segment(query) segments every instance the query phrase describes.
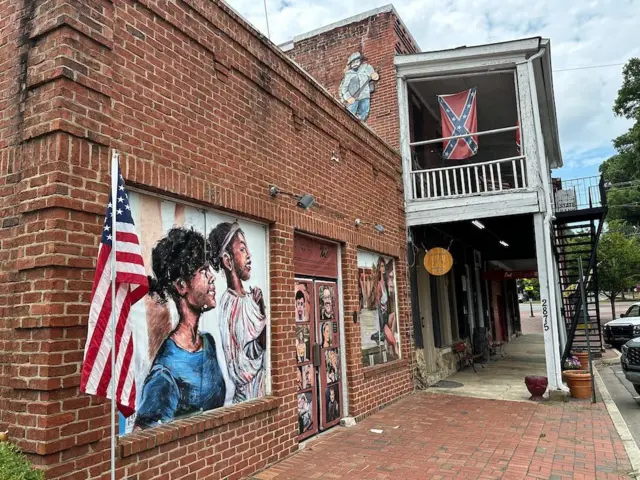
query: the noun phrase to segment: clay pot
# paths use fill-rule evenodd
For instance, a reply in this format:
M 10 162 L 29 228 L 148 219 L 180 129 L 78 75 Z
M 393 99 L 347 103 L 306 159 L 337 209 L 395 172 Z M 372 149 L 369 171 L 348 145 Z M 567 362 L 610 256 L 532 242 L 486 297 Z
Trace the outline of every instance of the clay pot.
M 544 376 L 525 376 L 525 384 L 528 390 L 531 395 L 530 400 L 543 400 L 543 394 L 546 392 L 548 384 L 548 379 Z
M 591 376 L 588 370 L 564 370 L 563 376 L 570 390 L 571 396 L 575 398 L 586 399 L 591 398 L 592 389 L 591 388 Z
M 583 369 L 587 370 L 589 369 L 588 352 L 575 352 L 571 354 L 577 358 L 578 358 Z

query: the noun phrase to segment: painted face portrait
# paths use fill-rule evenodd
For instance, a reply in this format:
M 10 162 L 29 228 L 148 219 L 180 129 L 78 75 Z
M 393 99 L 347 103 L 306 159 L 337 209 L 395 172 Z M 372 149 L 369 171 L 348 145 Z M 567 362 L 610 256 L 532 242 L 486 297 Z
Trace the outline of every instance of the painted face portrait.
M 295 300 L 296 312 L 296 321 L 306 321 L 306 300 L 304 295 L 302 291 L 297 291 Z
M 322 324 L 322 346 L 323 348 L 327 348 L 331 346 L 332 342 L 331 335 L 331 324 L 330 322 L 326 322 Z
M 322 306 L 322 313 L 323 317 L 328 319 L 334 317 L 333 297 L 329 288 L 324 288 L 322 292 L 322 298 L 321 296 L 322 303 L 321 308 Z
M 231 267 L 235 270 L 236 275 L 243 281 L 249 281 L 251 274 L 251 256 L 244 234 L 240 231 L 235 237 L 231 245 L 232 259 Z
M 176 282 L 175 288 L 179 296 L 184 298 L 187 307 L 195 312 L 205 312 L 215 308 L 216 304 L 215 274 L 213 268 L 207 264 L 198 270 L 191 279 L 185 281 L 181 279 Z

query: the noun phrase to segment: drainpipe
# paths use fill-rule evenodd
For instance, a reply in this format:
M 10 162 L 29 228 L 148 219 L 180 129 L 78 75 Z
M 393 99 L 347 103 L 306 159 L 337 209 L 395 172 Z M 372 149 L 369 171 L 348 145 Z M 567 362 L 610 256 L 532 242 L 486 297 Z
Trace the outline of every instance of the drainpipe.
M 549 309 L 556 317 L 556 321 L 551 322 L 552 344 L 553 350 L 556 354 L 553 359 L 555 366 L 554 370 L 556 375 L 555 382 L 562 391 L 569 392 L 568 388 L 563 384 L 562 379 L 560 360 L 560 347 L 556 300 L 556 277 L 553 259 L 551 249 L 545 246 L 546 268 L 548 273 L 547 277 L 549 296 Z M 535 54 L 527 60 L 528 73 L 530 79 L 529 84 L 533 109 L 534 122 L 538 147 L 538 152 L 541 164 L 540 167 L 545 173 L 550 172 L 549 166 L 544 148 L 544 140 L 541 127 L 540 114 L 538 107 L 538 100 L 535 82 L 535 74 L 533 66 L 533 61 L 545 55 L 546 49 L 543 47 Z M 543 181 L 542 184 L 544 195 L 546 211 L 543 223 L 543 231 L 546 239 L 551 239 L 551 235 L 553 214 L 550 186 L 547 181 Z

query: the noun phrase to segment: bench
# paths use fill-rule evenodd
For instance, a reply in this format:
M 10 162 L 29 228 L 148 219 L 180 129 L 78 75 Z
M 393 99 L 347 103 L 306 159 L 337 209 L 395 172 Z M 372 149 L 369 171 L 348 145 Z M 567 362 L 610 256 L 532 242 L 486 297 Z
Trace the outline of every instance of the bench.
M 472 349 L 470 345 L 466 342 L 458 342 L 452 346 L 452 350 L 456 353 L 457 357 L 457 371 L 461 371 L 465 367 L 471 366 L 476 373 L 475 363 L 478 359 L 482 358 L 482 354 L 475 354 Z M 483 364 L 479 362 L 482 368 L 484 368 Z

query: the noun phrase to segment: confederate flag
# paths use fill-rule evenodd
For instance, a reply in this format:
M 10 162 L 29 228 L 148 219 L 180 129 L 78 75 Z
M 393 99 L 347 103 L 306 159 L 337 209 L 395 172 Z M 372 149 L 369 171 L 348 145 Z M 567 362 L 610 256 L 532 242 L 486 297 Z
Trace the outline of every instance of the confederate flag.
M 446 95 L 438 95 L 438 99 L 440 106 L 443 138 L 468 134 L 477 132 L 476 86 L 468 90 L 456 94 Z M 468 158 L 476 154 L 478 149 L 478 136 L 474 136 L 445 141 L 443 141 L 443 157 L 446 159 L 459 160 Z

